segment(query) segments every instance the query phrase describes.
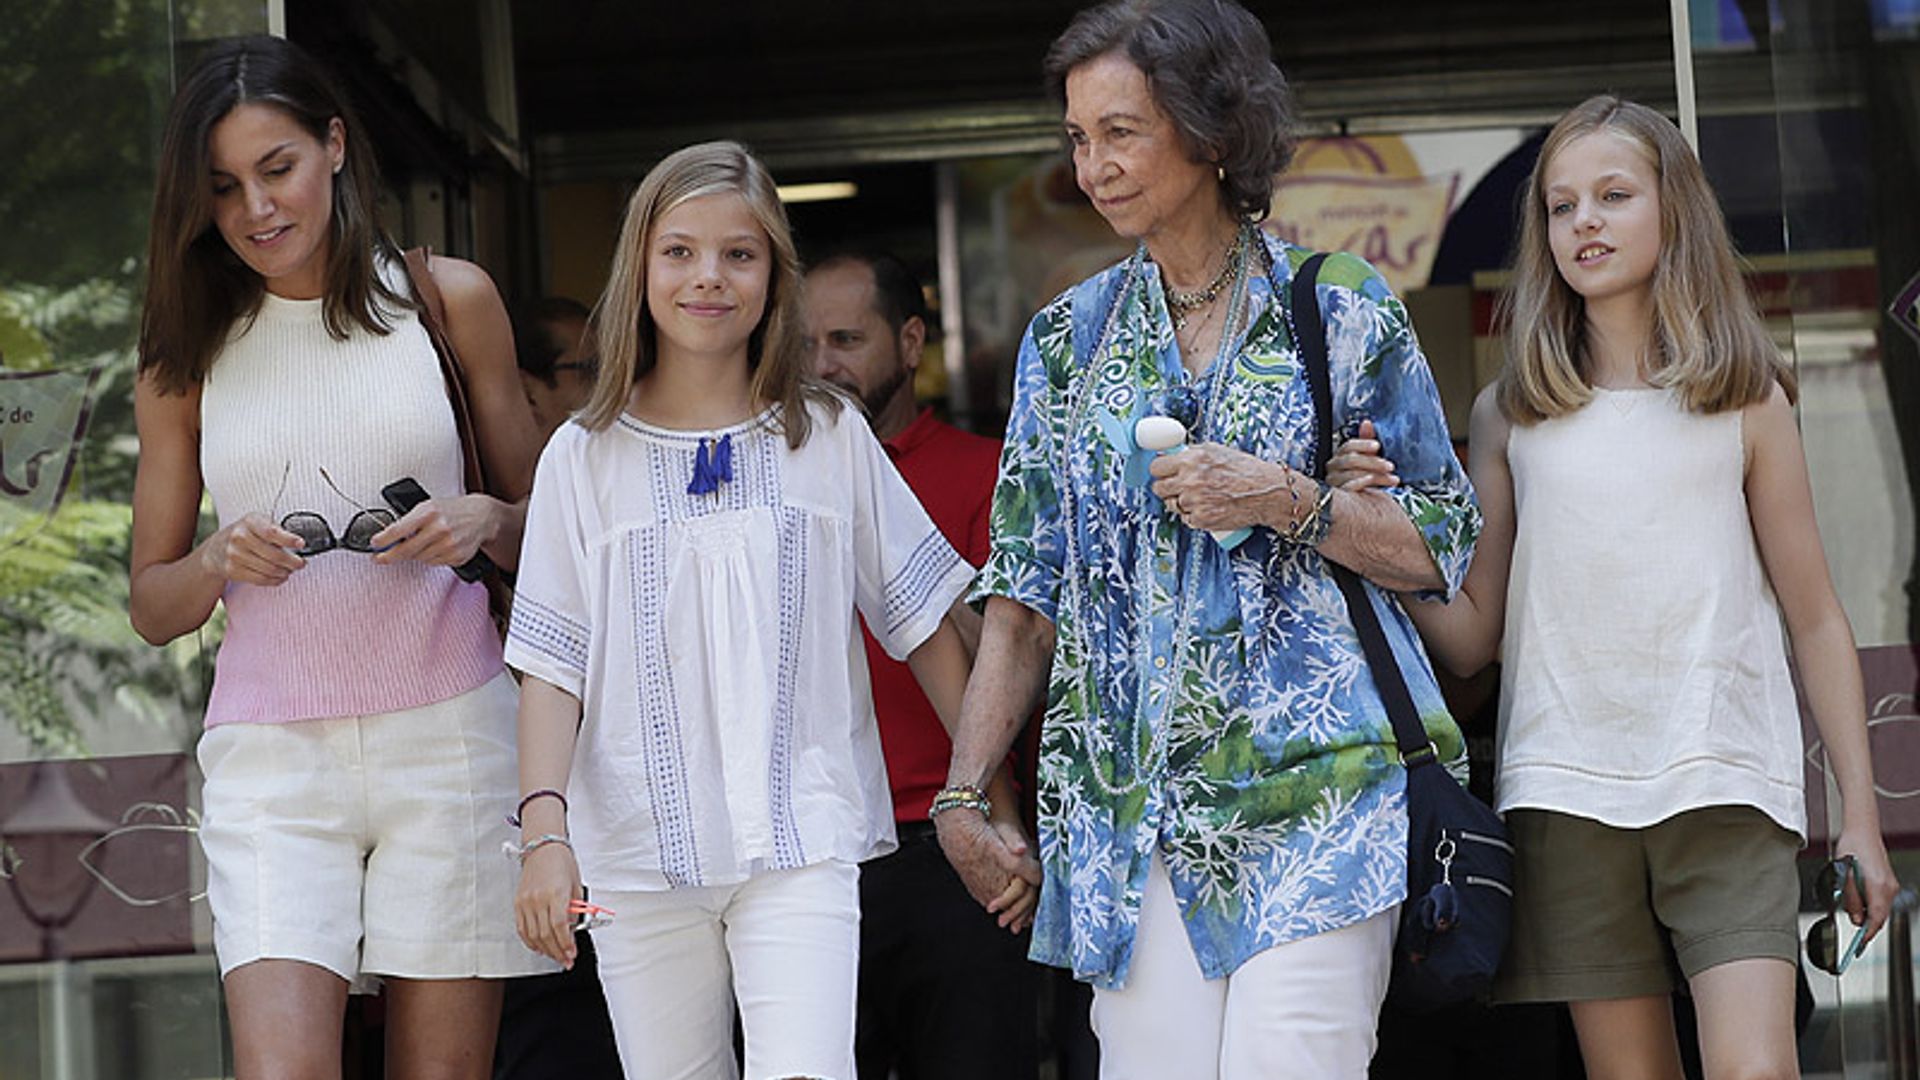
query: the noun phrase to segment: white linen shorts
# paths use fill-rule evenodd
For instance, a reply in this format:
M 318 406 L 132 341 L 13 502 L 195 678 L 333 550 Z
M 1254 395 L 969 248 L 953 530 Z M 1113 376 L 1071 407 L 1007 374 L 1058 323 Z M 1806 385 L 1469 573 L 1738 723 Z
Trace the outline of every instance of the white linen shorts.
M 518 786 L 515 741 L 517 686 L 504 671 L 484 685 L 445 701 L 391 713 L 268 724 L 229 723 L 207 730 L 197 752 L 205 780 L 200 840 L 207 857 L 216 954 L 223 976 L 245 963 L 267 958 L 308 961 L 365 988 L 368 976 L 431 979 L 519 976 L 557 969 L 519 942 L 512 909 L 518 870 L 501 848 L 514 834 L 503 818 L 514 806 Z

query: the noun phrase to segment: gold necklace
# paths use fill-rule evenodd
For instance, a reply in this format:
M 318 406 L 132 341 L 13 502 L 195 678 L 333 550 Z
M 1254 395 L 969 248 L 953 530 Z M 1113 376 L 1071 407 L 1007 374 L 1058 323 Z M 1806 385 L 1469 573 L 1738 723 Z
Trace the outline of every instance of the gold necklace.
M 1216 277 L 1200 290 L 1184 293 L 1176 291 L 1168 281 L 1164 291 L 1167 304 L 1177 330 L 1183 328 L 1192 313 L 1213 303 L 1221 291 L 1231 279 L 1244 259 L 1246 238 L 1246 230 L 1239 230 Z

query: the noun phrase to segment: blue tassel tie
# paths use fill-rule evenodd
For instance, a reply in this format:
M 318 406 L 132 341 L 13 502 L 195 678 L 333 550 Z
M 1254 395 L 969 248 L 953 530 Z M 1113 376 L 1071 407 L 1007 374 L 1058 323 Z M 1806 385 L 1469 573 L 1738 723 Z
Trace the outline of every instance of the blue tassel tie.
M 734 480 L 731 462 L 731 435 L 723 435 L 713 446 L 710 454 L 708 439 L 702 438 L 697 449 L 692 478 L 686 489 L 688 494 L 701 495 L 711 494 L 717 491 L 720 484 Z

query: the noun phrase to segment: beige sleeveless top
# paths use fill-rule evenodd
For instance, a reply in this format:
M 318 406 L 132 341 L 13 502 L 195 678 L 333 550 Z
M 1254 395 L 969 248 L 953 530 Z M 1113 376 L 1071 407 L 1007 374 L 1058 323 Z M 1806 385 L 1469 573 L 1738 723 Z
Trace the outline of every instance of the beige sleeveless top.
M 1596 391 L 1596 400 L 1572 415 L 1512 429 L 1508 449 L 1518 519 L 1505 623 L 1498 809 L 1535 808 L 1574 814 L 1626 829 L 1652 825 L 1682 811 L 1714 805 L 1749 805 L 1805 837 L 1800 723 L 1777 603 L 1759 557 L 1745 498 L 1741 412 L 1696 415 L 1668 390 Z

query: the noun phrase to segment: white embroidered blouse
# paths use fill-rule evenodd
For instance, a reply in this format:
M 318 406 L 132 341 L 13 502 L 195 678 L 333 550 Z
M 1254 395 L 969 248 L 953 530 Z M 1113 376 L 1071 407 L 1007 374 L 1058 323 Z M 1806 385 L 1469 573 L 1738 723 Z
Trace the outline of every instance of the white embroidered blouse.
M 569 782 L 569 829 L 588 886 L 623 891 L 737 883 L 760 870 L 798 867 L 828 859 L 859 861 L 894 848 L 893 818 L 856 608 L 891 656 L 901 659 L 928 638 L 971 580 L 972 570 L 943 539 L 854 408 L 833 416 L 815 405 L 813 434 L 799 450 L 789 450 L 773 409 L 731 429 L 697 432 L 666 430 L 625 417 L 597 434 L 571 422 L 557 431 L 541 457 L 529 506 L 506 662 L 582 699 L 583 718 Z M 687 492 L 703 440 L 712 459 L 723 436 L 730 442 L 731 476 L 709 495 Z

